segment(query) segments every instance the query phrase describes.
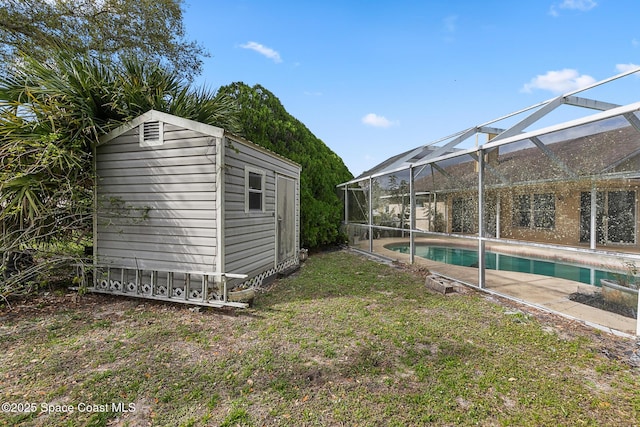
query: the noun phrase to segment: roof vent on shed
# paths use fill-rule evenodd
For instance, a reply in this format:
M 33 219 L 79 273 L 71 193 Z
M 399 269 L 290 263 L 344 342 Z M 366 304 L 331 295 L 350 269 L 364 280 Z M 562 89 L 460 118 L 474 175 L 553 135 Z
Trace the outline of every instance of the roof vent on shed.
M 140 138 L 140 146 L 153 146 L 162 145 L 164 141 L 163 138 L 163 122 L 157 121 L 150 121 L 141 124 L 139 132 Z

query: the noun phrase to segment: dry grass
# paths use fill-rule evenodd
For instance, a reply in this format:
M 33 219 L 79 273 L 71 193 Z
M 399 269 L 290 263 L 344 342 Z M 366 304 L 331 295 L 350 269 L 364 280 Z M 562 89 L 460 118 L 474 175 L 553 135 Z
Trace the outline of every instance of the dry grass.
M 279 281 L 267 292 L 259 295 L 253 308 L 244 311 L 196 310 L 184 306 L 88 294 L 75 303 L 70 296 L 50 296 L 0 312 L 0 377 L 2 402 L 36 404 L 36 413 L 0 412 L 0 425 L 129 426 L 157 425 L 176 426 L 316 426 L 497 425 L 637 425 L 640 414 L 639 370 L 626 363 L 640 348 L 631 340 L 610 336 L 555 316 L 536 312 L 472 292 L 443 296 L 426 292 L 421 272 L 380 264 L 344 251 L 313 255 L 296 276 Z M 73 405 L 74 412 L 44 412 L 42 404 Z M 112 410 L 111 403 L 135 406 L 135 411 Z M 80 411 L 81 404 L 88 404 L 95 412 Z

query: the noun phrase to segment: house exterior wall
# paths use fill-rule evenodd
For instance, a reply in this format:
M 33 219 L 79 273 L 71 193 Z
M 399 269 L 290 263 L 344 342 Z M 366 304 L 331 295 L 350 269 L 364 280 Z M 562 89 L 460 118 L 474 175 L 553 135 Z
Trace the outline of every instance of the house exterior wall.
M 226 140 L 224 176 L 224 259 L 225 271 L 233 273 L 242 273 L 251 276 L 274 270 L 276 266 L 276 181 L 278 174 L 295 179 L 296 184 L 295 199 L 296 220 L 295 229 L 296 263 L 299 246 L 299 185 L 300 167 L 297 165 L 258 147 L 246 143 L 242 140 L 228 137 Z M 246 182 L 247 170 L 264 174 L 264 205 L 262 210 L 248 210 L 246 204 Z
M 95 251 L 98 264 L 144 270 L 183 271 L 215 272 L 218 240 L 216 222 L 216 149 L 220 138 L 164 123 L 164 143 L 157 146 L 140 146 L 138 126 L 96 148 L 96 161 L 97 183 L 96 206 L 97 210 Z
M 523 186 L 496 191 L 488 189 L 485 196 L 485 214 L 489 223 L 488 212 L 496 209 L 497 200 L 500 199 L 500 238 L 554 244 L 576 246 L 588 246 L 590 242 L 581 240 L 581 193 L 591 193 L 591 183 L 572 183 L 562 182 L 542 185 Z M 533 224 L 525 227 L 518 225 L 514 219 L 514 197 L 521 195 L 528 195 L 532 197 L 536 194 L 552 194 L 554 202 L 554 226 L 549 228 L 537 227 Z M 638 235 L 640 228 L 638 197 L 640 193 L 640 186 L 631 184 L 626 181 L 614 181 L 598 183 L 596 192 L 607 192 L 630 191 L 635 192 L 633 242 L 620 243 L 615 241 L 599 242 L 600 246 L 640 247 L 640 240 Z M 477 197 L 470 195 L 465 196 L 452 194 L 447 197 L 446 208 L 452 214 L 447 217 L 447 232 L 457 233 L 453 228 L 453 217 L 461 214 L 457 212 L 454 203 L 454 199 L 463 199 L 469 202 L 469 212 L 464 213 L 464 217 L 470 217 L 472 221 L 472 226 L 468 232 L 472 234 L 477 232 L 477 222 L 473 218 L 477 218 Z M 488 223 L 486 229 L 495 231 L 495 224 Z M 584 214 L 589 215 L 590 211 Z
M 580 247 L 590 247 L 590 204 L 591 180 L 579 181 L 550 182 L 542 184 L 522 185 L 499 189 L 487 188 L 484 195 L 485 237 Z M 437 206 L 430 202 L 430 195 L 416 202 L 415 215 L 415 227 L 416 231 L 441 232 L 472 236 L 478 233 L 478 194 L 475 190 L 453 192 L 437 195 Z M 596 182 L 596 190 L 597 194 L 632 193 L 635 200 L 632 207 L 620 212 L 623 217 L 633 216 L 632 224 L 624 224 L 621 228 L 625 230 L 626 241 L 619 241 L 609 236 L 608 223 L 623 221 L 613 213 L 609 212 L 602 213 L 602 223 L 600 231 L 605 235 L 598 238 L 597 246 L 613 249 L 640 248 L 640 185 L 634 180 L 619 179 Z M 532 215 L 530 224 L 526 226 L 518 224 L 514 217 L 514 199 L 524 195 L 532 197 L 536 195 L 551 195 L 553 202 L 553 227 L 535 226 Z M 405 212 L 405 220 L 401 221 L 398 214 L 403 209 L 400 203 L 387 203 L 378 207 L 378 211 L 383 212 L 393 219 L 382 222 L 374 221 L 373 225 L 394 228 L 398 230 L 377 230 L 373 235 L 379 237 L 401 236 L 401 230 L 409 228 L 409 215 Z M 607 209 L 607 200 L 601 200 L 599 209 Z M 589 198 L 586 207 L 582 196 Z M 495 229 L 499 224 L 500 230 Z
M 591 192 L 590 184 L 566 184 L 551 186 L 523 189 L 518 191 L 528 194 L 532 194 L 545 192 L 555 194 L 555 226 L 550 229 L 546 229 L 531 227 L 526 228 L 514 226 L 513 215 L 513 195 L 519 193 L 515 191 L 501 193 L 501 237 L 511 239 L 576 246 L 583 245 L 588 246 L 588 242 L 581 241 L 581 194 Z M 630 184 L 623 182 L 612 181 L 597 184 L 597 192 L 635 191 L 634 215 L 635 224 L 634 242 L 622 243 L 613 242 L 611 241 L 598 243 L 608 246 L 637 246 L 640 242 L 638 238 L 638 230 L 640 230 L 640 223 L 638 207 L 638 197 L 640 186 Z
M 574 245 L 579 245 L 580 222 L 580 196 L 581 190 L 569 191 L 563 190 L 561 185 L 557 188 L 541 187 L 524 188 L 499 194 L 501 202 L 501 237 L 509 239 L 524 240 L 535 242 Z M 519 194 L 527 195 L 542 194 L 550 193 L 554 195 L 555 205 L 555 226 L 551 228 L 520 227 L 515 224 L 513 217 L 514 208 L 513 197 Z

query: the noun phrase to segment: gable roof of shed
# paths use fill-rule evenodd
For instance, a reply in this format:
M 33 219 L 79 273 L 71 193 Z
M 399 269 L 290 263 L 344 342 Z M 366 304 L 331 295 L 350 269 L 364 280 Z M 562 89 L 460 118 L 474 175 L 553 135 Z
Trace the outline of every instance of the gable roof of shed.
M 99 138 L 99 145 L 105 144 L 123 134 L 149 121 L 160 121 L 165 123 L 199 132 L 206 135 L 221 138 L 226 136 L 235 140 L 251 146 L 270 155 L 281 159 L 301 169 L 301 165 L 294 161 L 273 151 L 247 140 L 244 138 L 227 131 L 222 128 L 192 120 L 155 110 L 150 110 L 145 113 L 120 126 L 104 135 Z
M 200 132 L 206 135 L 217 137 L 223 137 L 225 132 L 224 129 L 192 120 L 155 110 L 150 110 L 143 114 L 100 137 L 100 144 L 104 144 L 129 131 L 139 126 L 143 123 L 151 121 L 161 121 L 166 123 Z

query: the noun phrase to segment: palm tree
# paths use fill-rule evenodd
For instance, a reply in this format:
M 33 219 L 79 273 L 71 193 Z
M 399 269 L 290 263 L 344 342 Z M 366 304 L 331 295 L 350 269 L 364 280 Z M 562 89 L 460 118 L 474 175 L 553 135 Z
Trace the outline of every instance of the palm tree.
M 146 64 L 131 58 L 105 65 L 90 57 L 59 52 L 53 62 L 42 63 L 25 55 L 6 75 L 0 76 L 0 218 L 1 226 L 0 252 L 5 254 L 28 247 L 60 247 L 62 243 L 87 241 L 91 233 L 91 212 L 93 193 L 92 153 L 101 135 L 150 109 L 154 109 L 238 132 L 239 128 L 235 101 L 231 97 L 206 89 L 194 89 L 174 71 L 165 70 L 158 64 Z

